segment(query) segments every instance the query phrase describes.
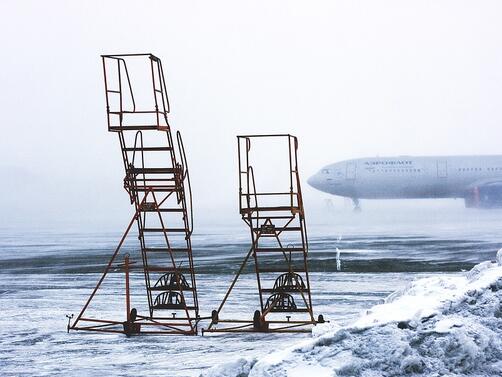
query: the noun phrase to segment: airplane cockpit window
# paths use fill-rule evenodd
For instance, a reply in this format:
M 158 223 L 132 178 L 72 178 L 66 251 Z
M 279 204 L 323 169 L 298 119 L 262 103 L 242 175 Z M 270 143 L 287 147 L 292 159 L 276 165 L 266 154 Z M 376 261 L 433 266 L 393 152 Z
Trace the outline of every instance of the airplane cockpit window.
M 329 169 L 322 169 L 322 173 L 325 174 L 329 174 L 330 173 Z

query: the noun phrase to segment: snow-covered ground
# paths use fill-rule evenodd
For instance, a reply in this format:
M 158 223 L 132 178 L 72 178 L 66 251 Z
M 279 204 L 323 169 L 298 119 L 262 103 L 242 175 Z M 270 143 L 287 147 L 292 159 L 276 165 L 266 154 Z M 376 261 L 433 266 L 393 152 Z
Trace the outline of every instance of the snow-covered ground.
M 417 280 L 389 296 L 384 303 L 373 307 L 351 325 L 340 327 L 330 324 L 317 327 L 313 334 L 314 338 L 258 359 L 237 359 L 230 363 L 215 366 L 201 375 L 206 377 L 221 376 L 252 377 L 265 376 L 269 377 L 280 376 L 296 377 L 303 376 L 361 376 L 365 377 L 414 375 L 433 376 L 461 376 L 465 375 L 486 376 L 502 376 L 502 250 L 497 253 L 497 263 L 487 262 L 481 263 L 462 275 L 429 277 Z
M 67 375 L 83 377 L 105 374 L 109 376 L 161 376 L 194 377 L 214 366 L 224 364 L 230 375 L 237 375 L 240 367 L 244 377 L 255 363 L 250 360 L 259 360 L 252 373 L 259 375 L 258 368 L 284 376 L 286 364 L 281 358 L 291 358 L 290 375 L 321 375 L 327 370 L 334 369 L 329 360 L 346 360 L 343 355 L 352 354 L 356 364 L 364 365 L 357 358 L 375 362 L 390 349 L 400 345 L 390 336 L 385 340 L 379 331 L 388 327 L 391 335 L 404 337 L 415 332 L 410 328 L 395 330 L 399 321 L 405 323 L 409 312 L 402 312 L 405 301 L 396 302 L 396 307 L 402 306 L 391 324 L 372 325 L 364 331 L 350 328 L 370 307 L 378 318 L 378 305 L 394 291 L 404 289 L 411 283 L 424 278 L 455 282 L 476 264 L 494 258 L 494 253 L 502 244 L 498 220 L 502 213 L 486 212 L 473 213 L 487 218 L 481 224 L 464 224 L 465 218 L 439 224 L 415 226 L 397 221 L 386 221 L 373 228 L 365 225 L 366 217 L 354 218 L 350 227 L 339 224 L 309 227 L 310 239 L 309 267 L 314 311 L 344 329 L 337 336 L 346 336 L 338 342 L 327 340 L 338 347 L 340 352 L 330 346 L 314 345 L 310 334 L 214 334 L 206 336 L 184 337 L 139 336 L 127 338 L 123 336 L 76 332 L 66 333 L 66 314 L 79 312 L 122 233 L 9 232 L 0 230 L 0 306 L 2 313 L 0 331 L 0 376 L 42 376 Z M 205 315 L 218 306 L 249 245 L 247 229 L 242 226 L 242 235 L 235 228 L 208 230 L 193 237 L 201 313 Z M 124 318 L 123 278 L 120 273 L 111 274 L 90 308 L 97 315 L 109 314 L 116 318 Z M 256 307 L 256 283 L 253 273 L 245 273 L 228 309 L 240 316 L 251 316 Z M 142 273 L 131 273 L 134 306 L 142 305 L 145 299 Z M 265 358 L 275 351 L 288 349 L 302 342 L 308 342 L 305 351 L 289 351 L 284 355 L 275 355 L 277 366 Z M 137 256 L 137 240 L 132 236 L 126 243 L 124 251 Z M 335 335 L 325 333 L 337 329 L 316 327 L 318 339 L 334 339 Z M 416 303 L 423 307 L 427 298 L 424 293 Z M 447 322 L 439 325 L 439 329 L 451 329 Z M 346 375 L 356 374 L 347 366 Z M 352 351 L 360 341 L 360 352 Z M 379 334 L 365 336 L 365 331 Z M 388 376 L 398 370 L 390 368 Z M 496 324 L 488 315 L 487 321 Z

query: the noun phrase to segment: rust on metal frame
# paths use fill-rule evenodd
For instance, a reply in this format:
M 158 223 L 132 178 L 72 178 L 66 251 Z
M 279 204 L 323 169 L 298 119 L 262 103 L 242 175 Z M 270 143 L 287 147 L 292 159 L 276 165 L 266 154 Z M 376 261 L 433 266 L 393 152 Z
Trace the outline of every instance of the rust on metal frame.
M 308 243 L 304 209 L 298 167 L 298 142 L 296 137 L 288 134 L 273 134 L 269 135 L 248 135 L 238 136 L 239 201 L 239 210 L 243 220 L 250 229 L 251 246 L 218 308 L 212 312 L 210 325 L 202 333 L 255 332 L 288 333 L 311 331 L 312 325 L 325 321 L 321 314 L 316 320 L 313 313 L 308 266 Z M 263 191 L 257 186 L 251 153 L 252 144 L 266 139 L 285 143 L 288 151 L 288 182 L 284 182 L 284 191 Z M 254 271 L 256 278 L 259 301 L 259 308 L 252 309 L 247 318 L 222 318 L 222 312 L 225 305 L 231 305 L 229 298 L 238 281 L 251 259 L 254 261 Z M 270 150 L 270 161 L 275 162 L 272 150 Z M 266 268 L 266 264 L 272 264 L 275 268 Z
M 161 60 L 150 53 L 140 54 L 102 55 L 108 130 L 118 135 L 125 172 L 124 185 L 135 211 L 119 243 L 100 278 L 76 319 L 69 326 L 69 330 L 132 334 L 173 334 L 196 335 L 200 318 L 191 242 L 193 226 L 192 196 L 187 161 L 181 136 L 178 130 L 175 142 L 167 119 L 170 108 Z M 88 308 L 109 273 L 118 267 L 125 272 L 125 320 L 96 318 L 85 316 Z M 149 104 L 145 109 L 137 106 L 129 64 L 134 61 L 145 64 L 151 87 Z M 137 270 L 141 271 L 145 281 L 147 309 L 144 313 L 131 306 L 129 276 Z M 114 264 L 134 224 L 137 225 L 140 247 L 139 254 L 142 265 L 138 268 L 133 268 L 134 262 L 127 253 L 123 264 Z M 160 158 L 162 165 L 151 165 L 150 159 Z M 161 314 L 167 310 L 171 317 Z

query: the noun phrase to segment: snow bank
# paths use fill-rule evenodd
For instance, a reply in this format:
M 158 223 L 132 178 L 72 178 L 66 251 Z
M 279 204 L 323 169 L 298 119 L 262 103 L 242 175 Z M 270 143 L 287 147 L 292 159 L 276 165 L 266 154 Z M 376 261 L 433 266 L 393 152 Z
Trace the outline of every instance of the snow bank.
M 416 375 L 427 376 L 458 376 L 466 374 L 480 376 L 502 376 L 502 250 L 497 253 L 497 263 L 486 262 L 479 264 L 463 275 L 433 277 L 417 280 L 404 289 L 389 296 L 383 304 L 375 306 L 349 327 L 337 327 L 329 324 L 316 327 L 314 334 L 317 338 L 308 340 L 294 347 L 271 354 L 255 362 L 241 359 L 236 365 L 226 364 L 207 371 L 203 376 L 273 377 L 278 376 L 360 376 L 364 377 Z
M 240 358 L 235 361 L 215 366 L 206 371 L 203 375 L 206 377 L 244 377 L 248 376 L 253 365 L 255 364 L 256 360 L 248 360 L 244 358 Z

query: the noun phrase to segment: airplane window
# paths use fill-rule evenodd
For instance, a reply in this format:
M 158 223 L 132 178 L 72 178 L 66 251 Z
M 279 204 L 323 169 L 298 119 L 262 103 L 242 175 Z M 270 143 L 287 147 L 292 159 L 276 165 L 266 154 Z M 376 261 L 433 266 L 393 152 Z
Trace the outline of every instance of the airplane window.
M 329 174 L 329 169 L 322 169 L 322 173 L 325 174 Z

